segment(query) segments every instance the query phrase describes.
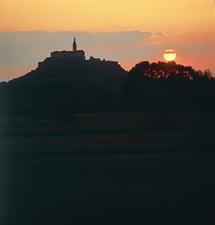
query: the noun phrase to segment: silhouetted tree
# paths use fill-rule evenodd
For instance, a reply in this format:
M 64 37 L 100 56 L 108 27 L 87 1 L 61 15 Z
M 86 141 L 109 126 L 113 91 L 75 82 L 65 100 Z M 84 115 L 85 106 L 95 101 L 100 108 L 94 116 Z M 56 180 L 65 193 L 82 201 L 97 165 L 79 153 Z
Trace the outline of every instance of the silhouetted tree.
M 194 70 L 192 67 L 188 66 L 179 65 L 174 62 L 168 63 L 160 62 L 156 63 L 142 62 L 137 64 L 134 68 L 132 68 L 124 82 L 123 87 L 124 95 L 127 101 L 128 107 L 140 110 L 158 110 L 162 111 L 168 109 L 209 108 L 214 107 L 214 105 L 210 98 L 214 93 L 214 79 L 212 73 L 208 71 L 203 72 Z M 142 104 L 142 107 L 139 105 Z

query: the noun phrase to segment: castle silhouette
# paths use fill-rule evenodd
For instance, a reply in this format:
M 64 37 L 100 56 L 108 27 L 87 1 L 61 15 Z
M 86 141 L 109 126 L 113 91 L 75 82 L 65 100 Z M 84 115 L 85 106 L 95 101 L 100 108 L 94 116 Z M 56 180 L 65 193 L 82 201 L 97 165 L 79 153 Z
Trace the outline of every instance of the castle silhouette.
M 75 37 L 74 36 L 73 45 L 73 51 L 55 51 L 51 53 L 51 57 L 54 58 L 68 58 L 73 61 L 85 61 L 85 52 L 83 50 L 79 50 L 77 49 L 77 45 Z
M 96 58 L 92 56 L 87 60 L 85 56 L 85 51 L 83 50 L 78 50 L 77 41 L 76 43 L 76 39 L 74 36 L 73 43 L 73 47 L 72 51 L 64 50 L 60 51 L 56 51 L 52 52 L 51 53 L 50 57 L 46 58 L 44 62 L 39 62 L 38 65 L 40 67 L 45 65 L 46 63 L 51 62 L 66 62 L 75 63 L 87 61 L 97 62 L 102 62 L 106 64 L 118 64 L 118 62 L 116 61 L 104 60 L 106 59 L 101 60 L 100 58 Z

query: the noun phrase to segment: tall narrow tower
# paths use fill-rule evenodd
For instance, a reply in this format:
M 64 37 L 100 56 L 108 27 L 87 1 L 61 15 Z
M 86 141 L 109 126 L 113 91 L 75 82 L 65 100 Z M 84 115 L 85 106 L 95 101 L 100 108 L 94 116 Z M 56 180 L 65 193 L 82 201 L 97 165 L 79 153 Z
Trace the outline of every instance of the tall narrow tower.
M 75 37 L 74 36 L 73 45 L 73 51 L 76 52 L 77 50 L 77 45 Z

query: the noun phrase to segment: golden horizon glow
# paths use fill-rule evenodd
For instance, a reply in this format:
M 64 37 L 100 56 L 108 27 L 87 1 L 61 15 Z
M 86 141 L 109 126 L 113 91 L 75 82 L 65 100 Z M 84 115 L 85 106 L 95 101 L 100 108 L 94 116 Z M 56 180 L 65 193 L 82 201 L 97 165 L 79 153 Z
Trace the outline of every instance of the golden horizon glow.
M 175 51 L 172 49 L 167 49 L 169 50 L 165 50 L 163 55 L 164 59 L 168 62 L 172 62 L 175 61 L 177 55 Z
M 67 31 L 71 30 L 96 32 L 101 31 L 125 31 L 132 30 L 169 32 L 167 31 L 179 32 L 198 31 L 205 30 L 210 31 L 214 25 L 213 21 L 214 17 L 213 13 L 214 7 L 213 0 L 183 0 L 179 1 L 167 0 L 152 0 L 148 1 L 136 0 L 135 2 L 130 0 L 111 0 L 107 1 L 89 0 L 45 0 L 2 0 L 0 3 L 0 31 Z

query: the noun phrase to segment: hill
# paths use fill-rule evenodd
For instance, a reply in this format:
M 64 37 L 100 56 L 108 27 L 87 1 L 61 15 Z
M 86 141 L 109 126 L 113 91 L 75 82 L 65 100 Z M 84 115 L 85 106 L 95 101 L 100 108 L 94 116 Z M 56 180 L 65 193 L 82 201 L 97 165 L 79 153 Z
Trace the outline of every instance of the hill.
M 97 59 L 92 57 L 88 60 L 74 59 L 69 56 L 64 57 L 65 51 L 59 53 L 64 56 L 57 57 L 52 53 L 50 57 L 39 63 L 37 68 L 23 76 L 5 83 L 0 84 L 0 101 L 3 109 L 1 113 L 16 113 L 14 114 L 35 112 L 44 114 L 45 113 L 50 113 L 57 108 L 67 108 L 69 112 L 82 111 L 88 111 L 92 112 L 97 111 L 108 111 L 109 108 L 113 109 L 120 97 L 122 80 L 128 73 L 116 62 Z
M 39 62 L 38 67 L 29 73 L 19 78 L 6 82 L 0 83 L 0 94 L 1 114 L 11 115 L 28 114 L 50 118 L 65 118 L 74 113 L 115 112 L 137 112 L 156 111 L 163 112 L 171 110 L 214 110 L 215 106 L 212 98 L 215 94 L 215 80 L 213 75 L 208 71 L 203 72 L 196 70 L 190 66 L 183 66 L 174 62 L 168 63 L 161 62 L 155 63 L 143 62 L 136 64 L 128 73 L 116 62 L 97 59 L 92 57 L 88 60 L 85 60 L 84 50 L 77 51 L 64 51 L 51 53 L 51 57 L 46 58 L 43 62 Z

